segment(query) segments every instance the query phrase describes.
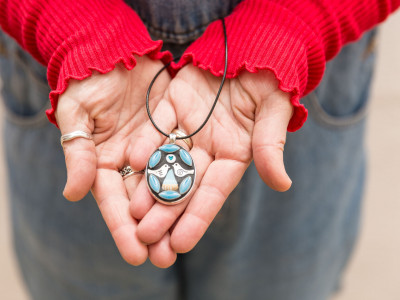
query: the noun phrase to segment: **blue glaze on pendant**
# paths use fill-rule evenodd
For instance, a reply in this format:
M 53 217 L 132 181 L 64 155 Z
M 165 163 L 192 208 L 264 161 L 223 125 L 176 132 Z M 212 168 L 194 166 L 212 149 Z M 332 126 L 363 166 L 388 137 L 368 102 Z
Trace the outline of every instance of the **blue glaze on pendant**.
M 182 148 L 179 152 L 181 158 L 183 162 L 189 166 L 192 166 L 193 162 L 192 163 L 192 159 L 191 157 L 187 151 L 183 149 Z
M 158 164 L 161 158 L 161 151 L 157 151 L 150 157 L 149 162 L 149 167 L 152 168 Z
M 173 200 L 180 197 L 181 195 L 181 194 L 175 191 L 164 191 L 158 194 L 161 198 L 168 200 Z
M 151 174 L 149 176 L 149 184 L 152 190 L 157 193 L 160 191 L 160 183 L 156 176 L 155 176 Z
M 179 192 L 182 194 L 186 193 L 189 189 L 191 186 L 192 180 L 190 176 L 186 177 L 181 183 L 179 188 Z
M 164 145 L 158 148 L 161 150 L 168 153 L 172 153 L 180 149 L 180 147 L 174 144 L 168 144 Z

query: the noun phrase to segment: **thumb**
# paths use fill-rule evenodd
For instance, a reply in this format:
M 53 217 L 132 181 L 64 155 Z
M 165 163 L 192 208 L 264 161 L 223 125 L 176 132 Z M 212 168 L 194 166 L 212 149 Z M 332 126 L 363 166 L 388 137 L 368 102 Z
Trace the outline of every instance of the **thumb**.
M 63 147 L 67 171 L 67 182 L 63 192 L 64 197 L 71 201 L 77 201 L 83 198 L 90 190 L 93 184 L 95 178 L 97 161 L 96 155 L 95 144 L 92 140 L 80 137 L 63 142 Z M 72 100 L 60 97 L 56 114 L 57 122 L 62 135 L 68 134 L 78 130 L 83 131 L 91 135 L 93 130 L 92 123 L 86 110 L 78 103 Z
M 257 109 L 255 117 L 255 124 L 253 132 L 252 142 L 253 156 L 255 165 L 260 176 L 266 184 L 276 191 L 285 191 L 289 189 L 292 183 L 285 170 L 283 159 L 283 154 L 286 137 L 287 126 L 292 115 L 293 108 L 290 102 L 290 94 L 277 90 L 261 101 L 260 105 Z

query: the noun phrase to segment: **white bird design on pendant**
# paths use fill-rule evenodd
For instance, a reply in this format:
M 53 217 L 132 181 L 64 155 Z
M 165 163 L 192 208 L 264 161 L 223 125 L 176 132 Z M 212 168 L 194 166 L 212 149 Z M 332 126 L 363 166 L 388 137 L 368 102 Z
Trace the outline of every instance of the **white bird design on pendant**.
M 156 170 L 151 170 L 149 169 L 147 170 L 148 174 L 153 174 L 160 178 L 164 178 L 166 175 L 170 166 L 168 164 L 164 164 L 163 166 Z
M 173 166 L 174 170 L 174 174 L 179 177 L 183 177 L 189 174 L 194 174 L 194 170 L 187 170 L 183 169 L 179 163 L 174 163 Z

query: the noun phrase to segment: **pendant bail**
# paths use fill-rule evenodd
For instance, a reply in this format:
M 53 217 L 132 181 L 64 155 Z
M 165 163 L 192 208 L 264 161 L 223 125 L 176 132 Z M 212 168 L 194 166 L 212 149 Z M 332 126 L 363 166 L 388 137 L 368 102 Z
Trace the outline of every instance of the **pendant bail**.
M 170 133 L 169 138 L 169 143 L 171 144 L 175 144 L 177 135 L 174 133 Z

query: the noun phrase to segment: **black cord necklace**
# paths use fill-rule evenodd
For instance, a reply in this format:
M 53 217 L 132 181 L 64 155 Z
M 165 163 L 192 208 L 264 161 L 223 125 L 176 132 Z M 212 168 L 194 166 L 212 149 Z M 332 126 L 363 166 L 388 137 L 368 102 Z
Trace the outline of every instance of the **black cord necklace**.
M 206 118 L 199 128 L 192 133 L 187 135 L 180 135 L 178 136 L 174 133 L 168 134 L 160 129 L 152 118 L 149 106 L 149 98 L 152 87 L 158 77 L 171 63 L 171 62 L 158 71 L 152 80 L 147 91 L 146 98 L 146 108 L 148 116 L 154 127 L 162 134 L 170 139 L 169 143 L 158 148 L 151 156 L 146 166 L 145 175 L 148 186 L 150 192 L 156 200 L 162 203 L 170 205 L 182 202 L 190 192 L 194 184 L 196 172 L 193 160 L 189 153 L 185 149 L 180 146 L 175 144 L 176 139 L 184 140 L 189 139 L 200 131 L 206 124 L 210 118 L 217 103 L 225 81 L 228 65 L 228 48 L 226 28 L 224 19 L 221 18 L 225 42 L 225 65 L 221 83 L 212 106 Z

